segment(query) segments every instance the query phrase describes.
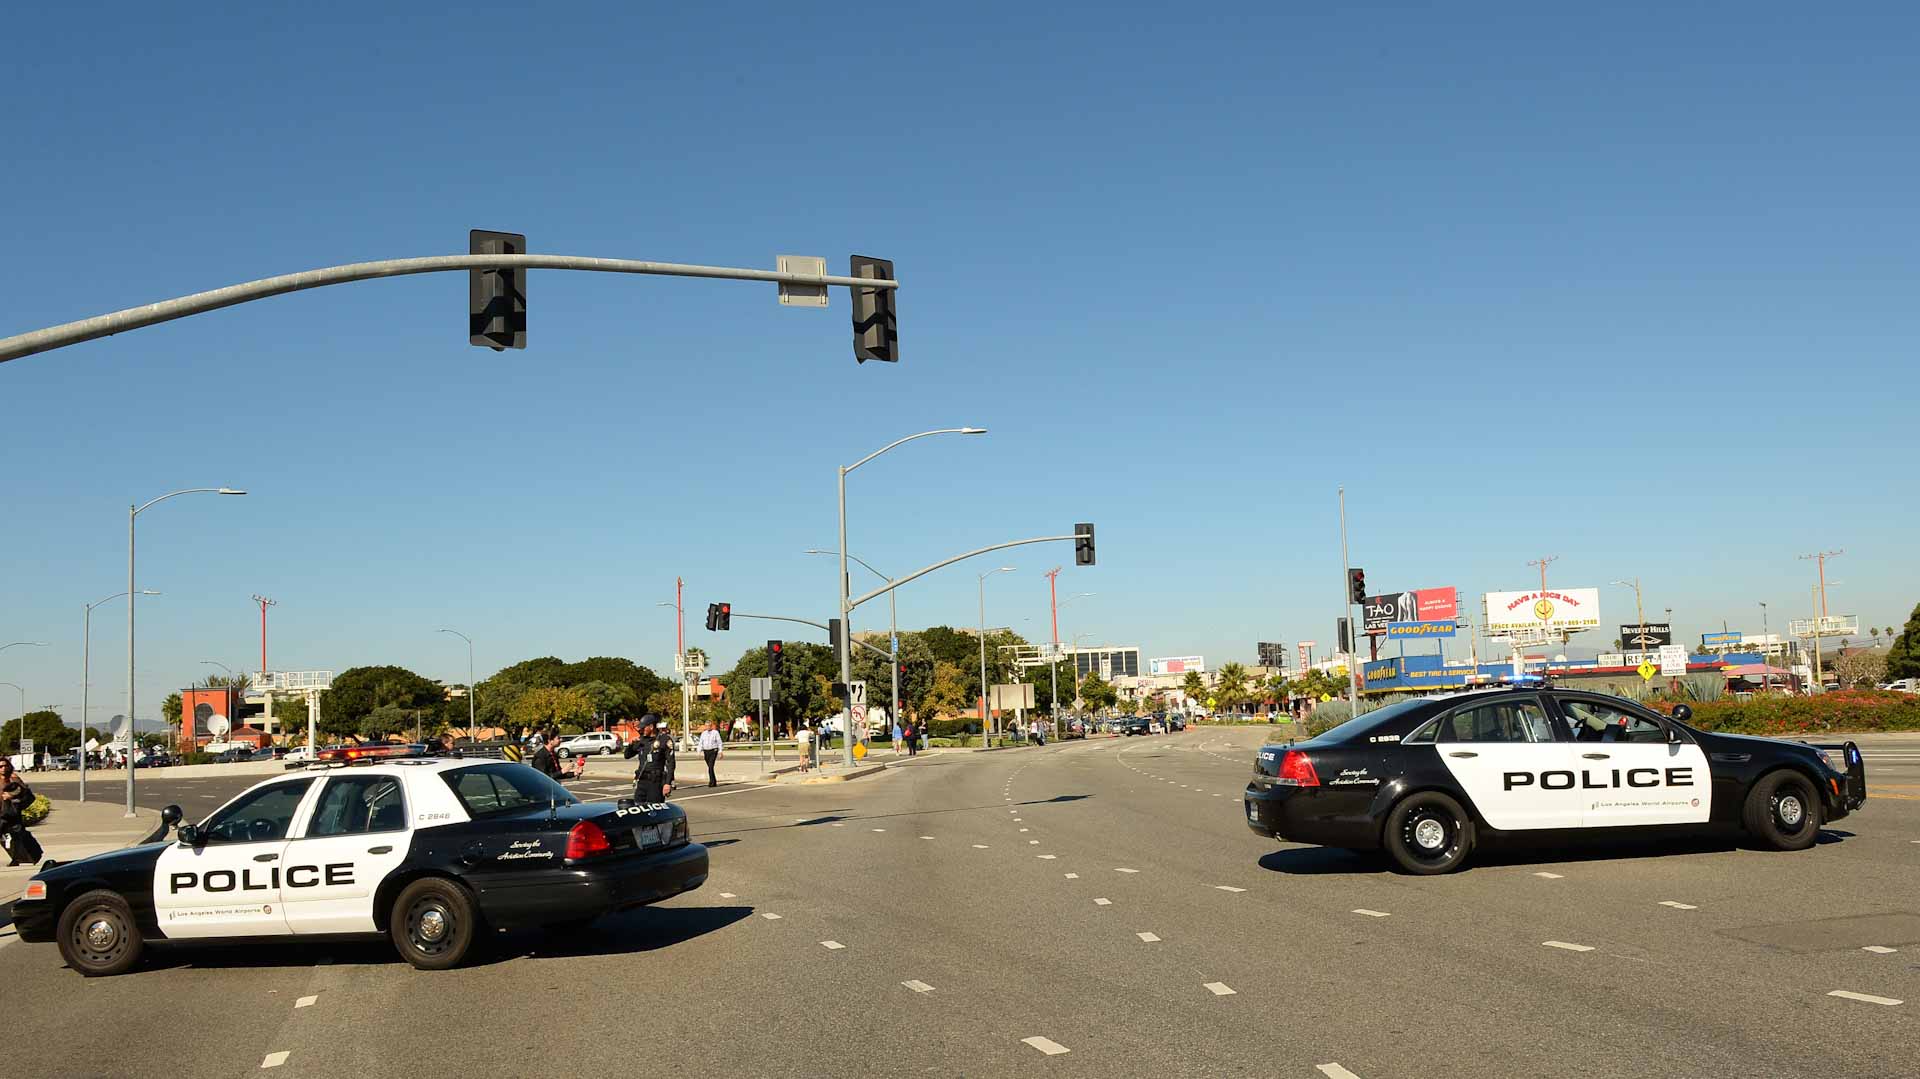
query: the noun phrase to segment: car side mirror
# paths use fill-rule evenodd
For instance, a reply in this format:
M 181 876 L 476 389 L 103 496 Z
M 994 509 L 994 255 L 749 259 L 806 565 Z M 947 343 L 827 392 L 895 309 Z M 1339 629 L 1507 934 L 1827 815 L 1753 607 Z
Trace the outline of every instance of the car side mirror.
M 1677 728 L 1669 727 L 1666 729 L 1667 737 L 1667 742 L 1676 744 L 1682 741 L 1680 733 Z
M 1672 713 L 1673 718 L 1681 722 L 1687 722 L 1691 720 L 1693 712 L 1689 705 L 1683 703 L 1676 706 Z
M 168 804 L 160 811 L 163 829 L 176 827 L 183 817 L 183 811 L 178 804 Z
M 177 837 L 180 842 L 189 846 L 198 847 L 204 842 L 204 836 L 196 825 L 190 824 L 184 824 L 178 828 Z

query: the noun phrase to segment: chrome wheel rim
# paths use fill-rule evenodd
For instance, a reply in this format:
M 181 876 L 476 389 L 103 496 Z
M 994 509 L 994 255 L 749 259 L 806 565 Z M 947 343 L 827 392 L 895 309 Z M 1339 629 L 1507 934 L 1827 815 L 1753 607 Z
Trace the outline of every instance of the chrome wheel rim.
M 110 920 L 103 917 L 94 919 L 86 924 L 83 931 L 86 942 L 90 949 L 97 952 L 106 952 L 112 950 L 119 938 L 118 927 Z
M 114 910 L 101 906 L 87 911 L 75 921 L 71 939 L 73 957 L 79 964 L 94 968 L 103 968 L 111 965 L 123 957 L 132 943 L 127 926 Z
M 453 932 L 454 918 L 442 903 L 434 899 L 426 899 L 414 904 L 408 920 L 408 937 L 415 948 L 423 954 L 434 955 L 446 950 Z
M 1414 827 L 1413 834 L 1415 842 L 1424 850 L 1429 852 L 1436 851 L 1444 845 L 1446 836 L 1446 828 L 1437 820 L 1428 818 L 1420 821 Z
M 1779 798 L 1776 811 L 1781 822 L 1790 829 L 1797 829 L 1801 824 L 1805 816 L 1804 805 L 1796 795 L 1784 795 Z

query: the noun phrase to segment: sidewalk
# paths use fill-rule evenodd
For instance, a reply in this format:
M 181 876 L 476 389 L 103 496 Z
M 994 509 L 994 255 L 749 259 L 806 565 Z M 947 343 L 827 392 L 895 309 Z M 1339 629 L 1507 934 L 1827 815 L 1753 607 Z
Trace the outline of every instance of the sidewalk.
M 154 833 L 161 825 L 158 809 L 138 809 L 134 818 L 124 817 L 124 807 L 117 803 L 52 800 L 52 811 L 46 820 L 31 830 L 44 849 L 43 859 L 67 861 L 140 843 Z M 23 865 L 7 869 L 0 859 L 0 906 L 7 906 L 23 892 L 27 882 L 37 870 L 37 866 Z M 9 924 L 6 915 L 0 912 L 0 925 Z
M 723 750 L 715 769 L 718 780 L 724 784 L 757 783 L 784 780 L 798 775 L 798 760 L 791 747 L 785 747 L 777 757 L 763 759 L 760 746 L 752 745 Z M 631 782 L 636 762 L 617 756 L 597 756 L 588 758 L 587 776 L 589 780 L 619 780 Z M 678 755 L 676 772 L 681 788 L 689 791 L 706 785 L 705 761 L 697 751 Z M 897 756 L 888 747 L 870 753 L 855 763 L 855 771 L 913 759 L 903 752 Z M 842 751 L 838 747 L 827 752 L 825 767 L 809 770 L 807 776 L 845 774 Z M 926 750 L 918 756 L 925 757 L 964 751 L 954 750 Z

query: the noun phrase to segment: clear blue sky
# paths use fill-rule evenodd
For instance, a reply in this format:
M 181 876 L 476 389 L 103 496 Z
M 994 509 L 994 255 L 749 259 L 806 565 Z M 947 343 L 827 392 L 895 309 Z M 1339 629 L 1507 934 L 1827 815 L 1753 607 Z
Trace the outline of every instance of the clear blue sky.
M 706 601 L 825 618 L 834 600 L 831 561 L 799 553 L 834 542 L 833 466 L 927 426 L 987 425 L 991 436 L 923 440 L 855 474 L 853 550 L 901 571 L 971 546 L 1098 522 L 1101 565 L 1062 574 L 1062 592 L 1095 591 L 1063 626 L 1163 654 L 1252 661 L 1255 640 L 1329 639 L 1340 592 L 1335 485 L 1347 485 L 1354 557 L 1377 587 L 1526 588 L 1543 553 L 1562 587 L 1637 575 L 1685 635 L 1804 613 L 1813 572 L 1796 554 L 1838 546 L 1836 609 L 1897 624 L 1920 595 L 1912 473 L 1920 316 L 1919 19 L 1911 5 L 1643 5 L 1572 15 L 1529 5 L 1318 12 L 1287 5 L 854 5 L 467 5 L 457 17 L 346 3 L 292 12 L 268 5 L 17 10 L 1 87 L 8 231 L 0 335 L 264 275 L 364 259 L 462 251 L 469 227 L 524 231 L 537 251 L 771 267 L 777 253 L 892 256 L 900 269 L 901 365 L 853 364 L 843 292 L 827 313 L 779 308 L 771 286 L 536 272 L 528 351 L 498 354 L 466 345 L 464 278 L 440 275 L 333 288 L 215 313 L 0 366 L 0 448 L 6 467 L 0 637 L 54 642 L 0 654 L 0 677 L 78 712 L 81 604 L 124 587 L 125 506 L 182 485 L 245 485 L 248 499 L 180 498 L 141 517 L 142 613 L 141 712 L 219 661 L 257 663 L 253 591 L 275 596 L 271 665 L 298 670 L 391 661 L 449 680 L 466 674 L 452 625 L 476 637 L 481 673 L 530 655 L 620 654 L 666 668 L 674 576 L 687 578 L 693 638 L 725 662 L 771 633 L 744 622 L 723 640 L 697 628 Z M 1072 559 L 1066 546 L 1011 553 L 989 588 L 988 622 L 1045 633 L 1045 569 Z M 956 567 L 902 593 L 906 625 L 975 620 L 975 576 Z M 117 604 L 95 618 L 96 715 L 119 711 L 125 644 Z M 1607 620 L 1631 621 L 1631 592 L 1607 589 Z

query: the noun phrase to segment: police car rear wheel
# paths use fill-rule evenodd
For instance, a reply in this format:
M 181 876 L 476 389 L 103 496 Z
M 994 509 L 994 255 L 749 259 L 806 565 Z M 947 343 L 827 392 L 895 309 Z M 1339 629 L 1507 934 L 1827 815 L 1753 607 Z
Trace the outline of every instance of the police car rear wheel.
M 1743 812 L 1745 827 L 1759 845 L 1776 850 L 1800 850 L 1812 846 L 1817 839 L 1820 826 L 1820 808 L 1817 795 L 1810 781 L 1796 772 L 1781 771 L 1770 774 L 1755 784 L 1747 799 Z
M 59 920 L 57 930 L 58 946 L 63 958 L 72 969 L 88 977 L 121 974 L 132 968 L 140 959 L 144 946 L 127 903 L 118 893 L 106 890 L 94 890 L 81 895 L 66 907 Z
M 475 937 L 477 917 L 472 901 L 461 887 L 450 881 L 438 878 L 426 878 L 409 884 L 395 900 L 390 923 L 390 933 L 396 948 L 404 959 L 420 970 L 443 970 L 456 966 L 466 958 Z
M 1384 836 L 1386 850 L 1395 863 L 1406 872 L 1423 875 L 1449 872 L 1463 863 L 1473 847 L 1475 835 L 1473 823 L 1457 802 L 1439 792 L 1421 792 L 1402 799 L 1389 815 Z

